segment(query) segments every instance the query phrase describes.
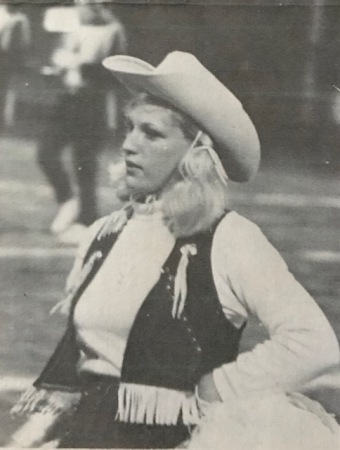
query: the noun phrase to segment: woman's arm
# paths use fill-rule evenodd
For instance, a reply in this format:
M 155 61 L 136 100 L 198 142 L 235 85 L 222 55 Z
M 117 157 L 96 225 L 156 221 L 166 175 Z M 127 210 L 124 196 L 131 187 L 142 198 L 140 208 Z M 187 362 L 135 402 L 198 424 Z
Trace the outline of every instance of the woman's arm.
M 253 350 L 240 354 L 236 361 L 215 369 L 213 376 L 214 383 L 221 398 L 226 401 L 231 397 L 242 397 L 254 392 L 279 390 L 286 391 L 300 390 L 303 386 L 322 373 L 339 364 L 340 359 L 337 339 L 326 318 L 316 303 L 288 270 L 286 265 L 280 255 L 268 241 L 256 225 L 235 213 L 230 213 L 219 225 L 214 238 L 212 253 L 212 264 L 215 283 L 226 316 L 235 323 L 240 323 L 243 315 L 245 320 L 249 313 L 257 317 L 265 327 L 269 335 L 269 339 L 255 346 Z M 202 388 L 199 394 L 204 395 Z

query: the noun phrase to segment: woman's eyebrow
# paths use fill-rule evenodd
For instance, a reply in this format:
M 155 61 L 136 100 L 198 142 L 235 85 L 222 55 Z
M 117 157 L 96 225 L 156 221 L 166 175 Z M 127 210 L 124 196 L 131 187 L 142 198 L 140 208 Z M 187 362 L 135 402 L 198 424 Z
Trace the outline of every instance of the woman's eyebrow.
M 146 122 L 141 123 L 141 128 L 147 131 L 151 131 L 152 133 L 160 136 L 164 136 L 164 131 L 157 126 L 156 126 L 152 123 L 150 123 L 146 121 Z

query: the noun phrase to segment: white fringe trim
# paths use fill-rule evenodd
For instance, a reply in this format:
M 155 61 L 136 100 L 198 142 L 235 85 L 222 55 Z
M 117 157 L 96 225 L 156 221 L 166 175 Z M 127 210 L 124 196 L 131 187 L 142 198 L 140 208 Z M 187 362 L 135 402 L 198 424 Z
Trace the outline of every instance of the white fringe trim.
M 60 414 L 65 412 L 72 413 L 80 401 L 81 393 L 76 392 L 74 393 L 34 388 L 36 387 L 32 387 L 23 393 L 18 401 L 11 410 L 11 415 L 16 416 L 24 414 L 40 413 L 45 414 Z
M 144 423 L 150 425 L 156 424 L 163 425 L 176 425 L 180 417 L 185 425 L 189 425 L 198 424 L 200 417 L 197 402 L 194 394 L 165 388 L 128 383 L 121 383 L 118 392 L 118 408 L 116 420 L 123 422 L 134 423 Z

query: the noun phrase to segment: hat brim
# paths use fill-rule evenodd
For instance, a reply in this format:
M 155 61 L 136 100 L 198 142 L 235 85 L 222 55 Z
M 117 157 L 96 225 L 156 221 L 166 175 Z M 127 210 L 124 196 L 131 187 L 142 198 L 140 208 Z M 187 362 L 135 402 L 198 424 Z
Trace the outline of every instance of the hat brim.
M 115 75 L 117 79 L 130 90 L 137 92 L 146 92 L 164 100 L 190 117 L 212 138 L 222 163 L 228 176 L 231 180 L 240 182 L 247 181 L 252 178 L 258 169 L 260 158 L 260 145 L 257 133 L 252 122 L 237 98 L 198 61 L 194 58 L 192 70 L 190 72 L 177 69 L 176 64 L 169 65 L 165 68 L 160 65 L 156 68 L 140 59 L 124 55 L 117 55 L 105 59 L 102 64 Z

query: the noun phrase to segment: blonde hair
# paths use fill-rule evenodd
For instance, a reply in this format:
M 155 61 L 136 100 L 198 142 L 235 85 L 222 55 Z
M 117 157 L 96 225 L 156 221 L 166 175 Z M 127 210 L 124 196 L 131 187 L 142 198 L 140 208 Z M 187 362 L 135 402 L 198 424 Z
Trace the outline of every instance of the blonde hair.
M 208 230 L 226 212 L 229 202 L 227 186 L 217 174 L 215 164 L 206 148 L 207 145 L 213 149 L 213 142 L 207 134 L 201 133 L 197 147 L 191 147 L 181 161 L 178 168 L 179 180 L 167 187 L 159 196 L 164 217 L 164 221 L 172 233 L 177 237 L 187 237 Z M 201 129 L 189 118 L 164 101 L 146 94 L 138 94 L 127 107 L 128 111 L 142 104 L 152 104 L 170 110 L 184 134 L 189 140 L 193 141 Z

